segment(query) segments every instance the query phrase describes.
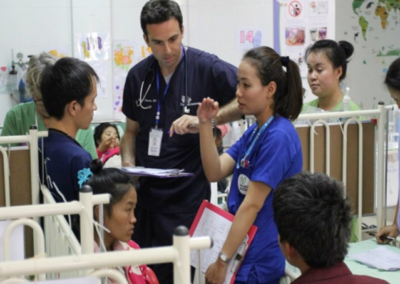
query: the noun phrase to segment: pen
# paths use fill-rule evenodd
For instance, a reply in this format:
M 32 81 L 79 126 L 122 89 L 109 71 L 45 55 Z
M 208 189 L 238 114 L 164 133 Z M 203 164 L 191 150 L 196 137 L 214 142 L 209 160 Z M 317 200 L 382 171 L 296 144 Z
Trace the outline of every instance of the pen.
M 192 124 L 188 126 L 189 130 L 191 128 L 197 128 L 197 126 Z M 168 129 L 167 134 L 170 134 L 172 132 L 169 130 Z
M 380 239 L 383 241 L 387 240 L 392 241 L 396 240 L 395 239 L 394 237 L 390 237 L 386 235 L 382 235 L 381 237 L 380 235 Z M 368 234 L 371 236 L 374 236 L 375 238 L 375 233 L 369 232 Z
M 201 103 L 200 102 L 196 102 L 194 103 L 190 103 L 185 105 L 186 107 L 191 106 L 197 106 Z M 185 104 L 180 104 L 183 105 Z

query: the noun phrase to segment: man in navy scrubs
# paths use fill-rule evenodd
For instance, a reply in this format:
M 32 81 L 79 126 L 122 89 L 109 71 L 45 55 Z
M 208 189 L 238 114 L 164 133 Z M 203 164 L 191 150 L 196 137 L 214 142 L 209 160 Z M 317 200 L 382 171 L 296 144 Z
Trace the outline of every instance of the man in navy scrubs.
M 177 226 L 183 225 L 189 228 L 202 201 L 210 198 L 210 186 L 204 174 L 200 156 L 198 130 L 194 128 L 198 123 L 196 115 L 197 105 L 204 97 L 211 97 L 222 105 L 228 105 L 226 113 L 230 115 L 236 106 L 235 94 L 237 82 L 237 68 L 213 55 L 182 44 L 184 29 L 180 8 L 176 2 L 167 0 L 154 0 L 146 3 L 141 12 L 141 25 L 146 43 L 152 50 L 153 54 L 133 67 L 128 74 L 124 90 L 123 112 L 127 118 L 125 134 L 121 142 L 122 166 L 142 166 L 151 168 L 176 169 L 183 169 L 187 172 L 195 173 L 193 177 L 160 179 L 144 177 L 139 178 L 138 202 L 135 214 L 138 220 L 133 239 L 142 247 L 151 247 L 171 245 L 173 232 Z M 160 283 L 173 283 L 172 264 L 156 265 L 154 268 Z M 217 118 L 217 124 L 234 118 L 223 116 L 225 110 L 221 110 L 221 117 Z M 236 110 L 237 115 L 236 119 L 240 119 L 240 111 Z

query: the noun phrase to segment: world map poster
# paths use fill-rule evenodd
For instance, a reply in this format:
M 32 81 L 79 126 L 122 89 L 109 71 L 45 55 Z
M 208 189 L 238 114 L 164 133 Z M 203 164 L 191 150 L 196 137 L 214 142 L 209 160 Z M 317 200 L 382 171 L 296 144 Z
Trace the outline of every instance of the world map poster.
M 354 48 L 354 53 L 348 64 L 348 70 L 347 79 L 342 83 L 350 88 L 350 98 L 363 109 L 369 109 L 376 108 L 380 100 L 388 104 L 394 104 L 383 82 L 389 66 L 394 60 L 400 56 L 400 1 L 396 0 L 354 0 L 352 1 L 337 1 L 336 40 L 346 40 L 353 44 Z

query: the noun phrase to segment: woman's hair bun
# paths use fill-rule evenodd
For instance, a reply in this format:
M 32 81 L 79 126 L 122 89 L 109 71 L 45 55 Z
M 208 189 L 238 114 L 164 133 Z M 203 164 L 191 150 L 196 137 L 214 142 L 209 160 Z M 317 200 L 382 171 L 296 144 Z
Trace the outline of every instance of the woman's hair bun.
M 343 49 L 346 55 L 346 59 L 347 59 L 353 54 L 354 50 L 354 49 L 353 45 L 349 42 L 343 40 L 338 42 L 339 46 Z
M 92 161 L 91 166 L 90 168 L 93 174 L 97 174 L 98 173 L 102 170 L 103 166 L 103 164 L 100 159 L 96 159 Z

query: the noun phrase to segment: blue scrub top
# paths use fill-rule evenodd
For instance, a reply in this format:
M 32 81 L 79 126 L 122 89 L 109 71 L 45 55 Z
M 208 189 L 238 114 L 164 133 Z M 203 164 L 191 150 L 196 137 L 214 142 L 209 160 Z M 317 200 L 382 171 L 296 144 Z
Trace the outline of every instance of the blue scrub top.
M 265 202 L 263 207 L 258 214 L 256 219 L 254 225 L 258 227 L 255 237 L 248 250 L 238 272 L 236 279 L 238 281 L 246 282 L 250 271 L 255 269 L 257 273 L 259 282 L 264 283 L 275 279 L 279 279 L 284 273 L 285 261 L 279 246 L 277 237 L 278 233 L 276 225 L 274 221 L 272 205 L 274 190 L 284 179 L 288 178 L 302 170 L 302 155 L 300 139 L 293 125 L 288 119 L 277 116 L 260 136 L 255 145 L 254 150 L 248 158 L 250 164 L 250 168 L 235 167 L 228 199 L 228 208 L 230 213 L 236 214 L 247 193 L 247 188 L 250 181 L 263 182 L 272 189 Z M 226 152 L 236 161 L 240 160 L 244 155 L 249 146 L 251 133 L 258 126 L 256 122 L 247 130 L 238 142 Z

